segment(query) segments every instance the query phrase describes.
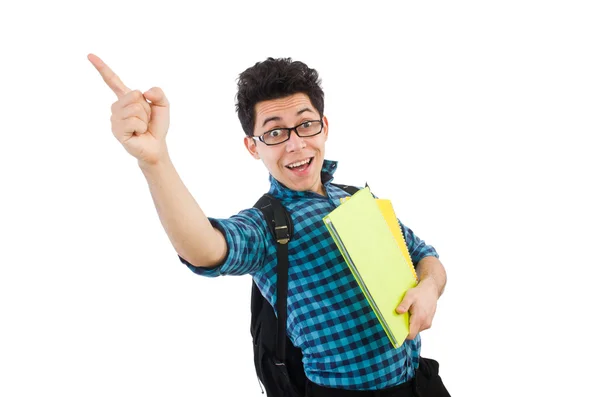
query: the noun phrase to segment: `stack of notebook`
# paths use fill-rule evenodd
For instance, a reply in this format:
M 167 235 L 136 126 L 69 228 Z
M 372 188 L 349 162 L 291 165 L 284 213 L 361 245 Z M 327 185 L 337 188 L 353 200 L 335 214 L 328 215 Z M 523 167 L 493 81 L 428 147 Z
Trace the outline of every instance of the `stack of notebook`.
M 409 333 L 409 313 L 397 314 L 395 310 L 402 300 L 406 292 L 417 285 L 417 276 L 402 233 L 392 206 L 390 200 L 375 199 L 367 186 L 353 195 L 323 219 L 326 225 L 356 280 L 394 347 L 400 347 Z

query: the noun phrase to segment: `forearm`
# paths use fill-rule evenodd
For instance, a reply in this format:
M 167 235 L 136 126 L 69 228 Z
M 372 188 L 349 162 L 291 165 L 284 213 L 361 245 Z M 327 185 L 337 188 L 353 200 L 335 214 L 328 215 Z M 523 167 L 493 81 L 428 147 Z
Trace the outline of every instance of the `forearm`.
M 417 274 L 419 278 L 419 283 L 422 284 L 427 283 L 433 285 L 438 293 L 438 297 L 442 295 L 446 284 L 446 272 L 442 264 L 439 259 L 433 256 L 426 256 L 419 261 L 416 267 Z
M 212 267 L 221 263 L 225 258 L 227 251 L 226 242 L 223 235 L 213 227 L 179 176 L 171 161 L 167 156 L 164 160 L 151 165 L 139 162 L 140 168 L 145 176 L 158 214 L 164 229 L 177 253 L 195 266 Z

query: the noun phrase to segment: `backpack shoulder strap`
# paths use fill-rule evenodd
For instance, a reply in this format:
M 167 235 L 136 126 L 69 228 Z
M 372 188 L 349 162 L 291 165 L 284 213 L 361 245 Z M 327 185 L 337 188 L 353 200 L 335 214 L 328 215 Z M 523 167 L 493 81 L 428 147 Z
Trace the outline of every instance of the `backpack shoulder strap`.
M 286 244 L 293 237 L 293 226 L 291 220 L 287 211 L 278 199 L 267 193 L 260 198 L 254 206 L 262 212 L 272 235 L 279 244 Z
M 277 318 L 276 351 L 275 358 L 278 364 L 284 364 L 286 357 L 286 345 L 287 335 L 286 331 L 287 315 L 288 271 L 289 266 L 288 255 L 288 242 L 293 238 L 293 226 L 290 216 L 285 208 L 278 199 L 269 194 L 264 194 L 254 206 L 262 212 L 271 233 L 277 243 L 277 291 L 276 304 Z
M 293 237 L 293 224 L 288 212 L 278 199 L 269 194 L 264 194 L 257 202 L 254 206 L 262 212 L 271 233 L 277 244 L 277 297 L 276 301 L 277 321 L 276 353 L 275 356 L 278 365 L 285 365 L 286 355 L 286 345 L 287 335 L 286 331 L 287 313 L 288 273 L 289 266 L 288 253 L 288 243 Z M 361 189 L 356 187 L 347 185 L 333 184 L 352 195 Z

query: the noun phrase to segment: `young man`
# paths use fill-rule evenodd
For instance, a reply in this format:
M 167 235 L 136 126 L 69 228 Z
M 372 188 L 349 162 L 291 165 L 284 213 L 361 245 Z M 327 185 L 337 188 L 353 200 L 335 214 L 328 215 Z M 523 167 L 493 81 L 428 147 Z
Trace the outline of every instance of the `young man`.
M 324 158 L 324 153 L 329 131 L 318 73 L 301 62 L 270 58 L 249 68 L 240 75 L 238 83 L 237 113 L 245 133 L 244 144 L 253 158 L 262 160 L 270 174 L 270 193 L 281 201 L 290 214 L 295 229 L 294 238 L 289 243 L 289 272 L 287 333 L 293 344 L 302 350 L 311 395 L 371 395 L 369 391 L 385 391 L 386 395 L 412 395 L 410 384 L 415 376 L 419 362 L 420 342 L 419 332 L 431 326 L 438 299 L 445 286 L 446 274 L 435 250 L 417 237 L 409 228 L 401 224 L 407 245 L 419 277 L 419 284 L 406 294 L 397 311 L 411 313 L 410 334 L 400 349 L 393 348 L 321 220 L 338 205 L 341 197 L 349 195 L 331 183 L 337 164 Z M 169 104 L 161 89 L 153 88 L 144 93 L 129 90 L 99 58 L 91 54 L 87 56 L 119 99 L 112 106 L 112 131 L 128 152 L 135 157 L 147 180 L 161 222 L 181 260 L 195 273 L 211 277 L 232 274 L 251 274 L 266 300 L 275 305 L 277 248 L 263 216 L 257 208 L 247 209 L 228 219 L 207 218 L 180 179 L 169 158 L 165 139 L 169 124 Z

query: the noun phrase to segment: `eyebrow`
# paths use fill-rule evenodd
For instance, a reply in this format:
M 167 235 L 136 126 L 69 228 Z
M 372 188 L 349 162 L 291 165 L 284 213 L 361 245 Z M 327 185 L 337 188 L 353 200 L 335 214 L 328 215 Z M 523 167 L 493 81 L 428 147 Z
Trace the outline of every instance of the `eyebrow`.
M 270 117 L 264 120 L 263 125 L 262 123 L 263 128 L 268 122 L 275 121 L 280 121 L 282 117 L 276 116 L 272 117 Z M 314 113 L 313 110 L 307 107 L 302 109 L 297 112 L 297 115 L 301 115 L 302 113 L 309 112 Z

